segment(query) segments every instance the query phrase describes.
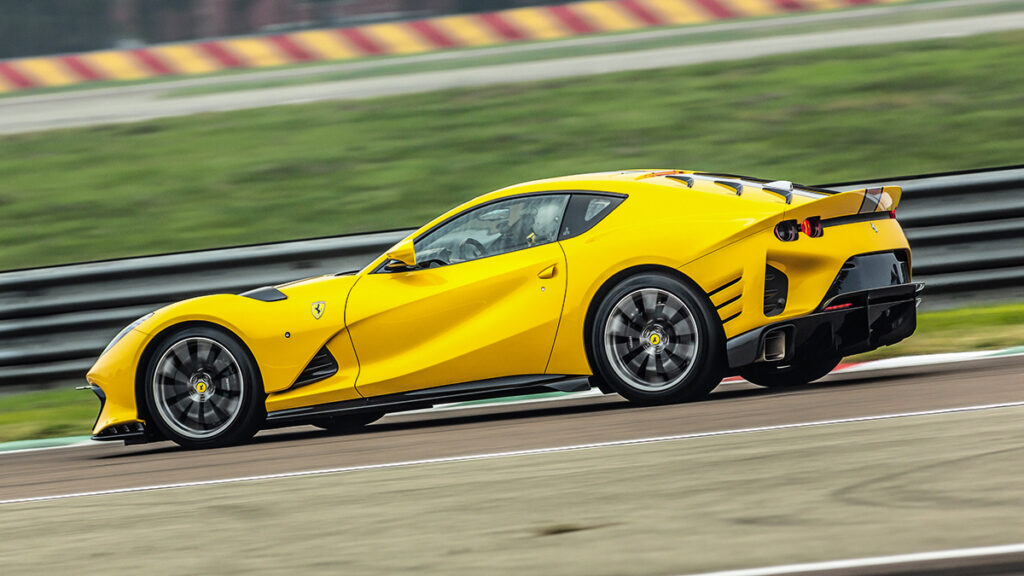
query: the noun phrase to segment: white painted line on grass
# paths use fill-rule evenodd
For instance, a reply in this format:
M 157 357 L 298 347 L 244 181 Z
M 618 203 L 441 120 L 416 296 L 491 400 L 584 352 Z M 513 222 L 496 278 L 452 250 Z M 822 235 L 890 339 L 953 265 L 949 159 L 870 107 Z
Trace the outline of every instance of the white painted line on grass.
M 919 416 L 937 415 L 1024 406 L 1024 401 L 970 406 L 911 412 L 877 415 L 766 426 L 612 441 L 554 447 L 416 460 L 357 466 L 322 469 L 188 482 L 175 483 L 34 497 L 0 500 L 0 505 L 58 500 L 71 498 L 129 493 L 254 481 L 291 478 L 432 464 L 451 463 L 574 451 L 608 447 L 638 445 L 671 441 L 760 432 L 873 421 Z
M 1024 543 L 1016 544 L 945 550 L 929 552 L 839 560 L 748 569 L 730 570 L 697 574 L 692 576 L 775 576 L 799 573 L 818 573 L 825 571 L 867 567 L 874 567 L 898 564 L 968 558 L 1020 553 L 1024 553 Z

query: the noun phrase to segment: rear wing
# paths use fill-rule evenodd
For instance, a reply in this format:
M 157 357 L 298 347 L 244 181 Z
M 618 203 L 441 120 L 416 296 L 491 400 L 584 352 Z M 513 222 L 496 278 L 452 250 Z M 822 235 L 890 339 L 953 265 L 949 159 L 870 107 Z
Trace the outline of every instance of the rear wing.
M 895 211 L 901 199 L 902 189 L 898 186 L 884 186 L 834 193 L 833 195 L 800 205 L 786 211 L 786 218 L 803 218 L 816 216 L 824 219 L 857 216 L 870 219 L 874 216 Z

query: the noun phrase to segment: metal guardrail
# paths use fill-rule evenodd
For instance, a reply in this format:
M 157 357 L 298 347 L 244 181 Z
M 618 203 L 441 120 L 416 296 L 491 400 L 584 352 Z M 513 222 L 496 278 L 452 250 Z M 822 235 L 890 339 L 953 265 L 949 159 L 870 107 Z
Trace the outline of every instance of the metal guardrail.
M 362 267 L 408 233 L 407 230 L 61 266 L 0 273 L 0 385 L 36 385 L 66 379 L 80 379 L 117 330 L 136 318 L 172 301 L 210 293 L 237 293 L 259 286 L 277 284 L 304 277 Z M 879 184 L 896 184 L 905 187 L 898 215 L 914 250 L 914 279 L 927 283 L 926 294 L 976 298 L 980 293 L 998 290 L 1024 300 L 1024 166 L 980 172 L 892 179 L 866 183 L 848 183 L 831 186 L 844 190 Z

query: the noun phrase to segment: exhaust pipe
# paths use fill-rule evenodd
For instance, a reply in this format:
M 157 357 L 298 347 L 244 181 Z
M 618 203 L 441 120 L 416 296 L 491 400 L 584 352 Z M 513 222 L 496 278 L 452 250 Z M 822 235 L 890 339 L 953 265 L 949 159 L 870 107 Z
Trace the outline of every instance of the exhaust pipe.
M 763 352 L 761 361 L 778 361 L 783 359 L 786 354 L 786 332 L 783 328 L 778 328 L 767 333 L 764 338 Z

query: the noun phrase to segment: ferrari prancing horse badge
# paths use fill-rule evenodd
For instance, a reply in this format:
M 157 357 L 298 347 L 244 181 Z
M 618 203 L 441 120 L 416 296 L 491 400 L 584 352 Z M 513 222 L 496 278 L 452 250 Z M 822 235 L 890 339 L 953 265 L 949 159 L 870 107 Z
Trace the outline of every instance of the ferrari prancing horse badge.
M 320 319 L 324 313 L 326 305 L 324 301 L 317 301 L 312 304 L 311 309 L 312 316 L 316 319 Z

